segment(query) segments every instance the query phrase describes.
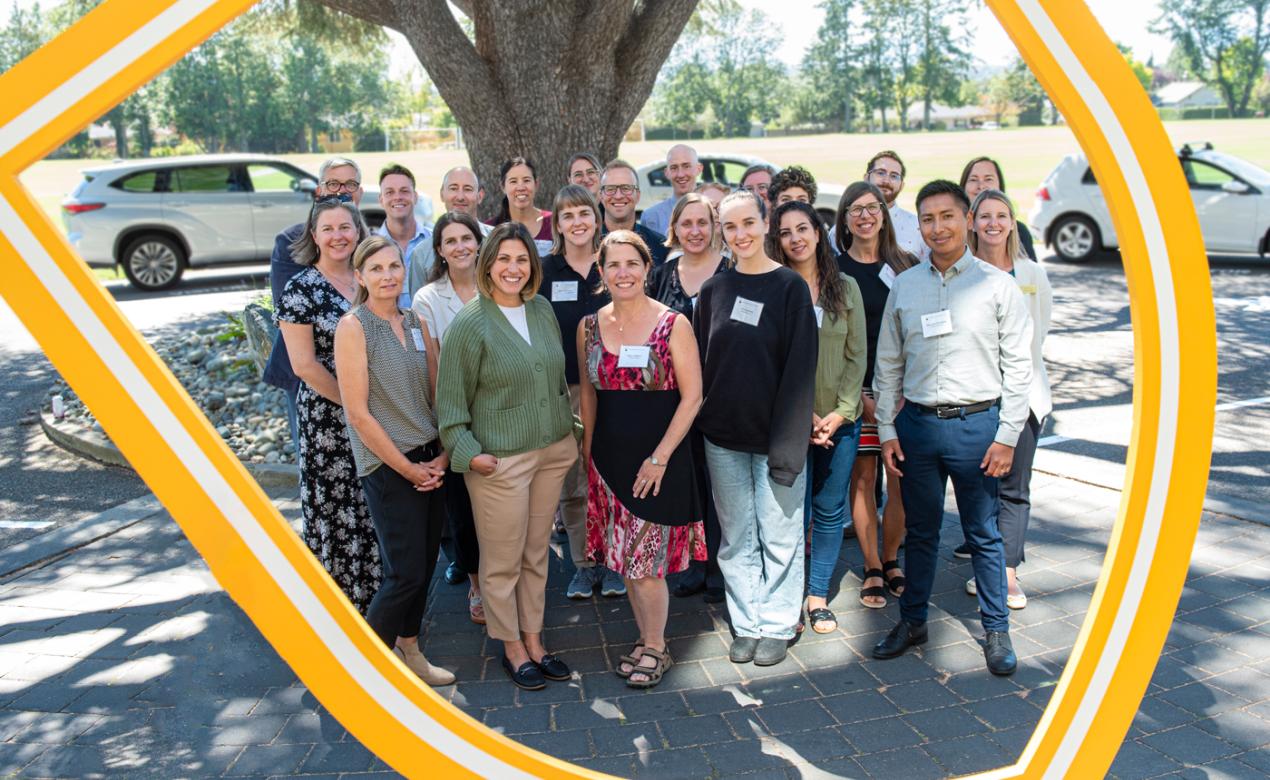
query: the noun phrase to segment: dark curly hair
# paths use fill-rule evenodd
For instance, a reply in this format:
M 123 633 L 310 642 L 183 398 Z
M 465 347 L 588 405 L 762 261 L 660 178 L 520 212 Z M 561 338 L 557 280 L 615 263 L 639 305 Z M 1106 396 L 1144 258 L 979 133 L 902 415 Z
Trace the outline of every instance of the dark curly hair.
M 818 189 L 814 176 L 805 168 L 797 165 L 784 168 L 774 175 L 768 189 L 768 199 L 774 208 L 781 192 L 792 187 L 798 187 L 803 189 L 807 192 L 810 202 L 814 204 L 817 197 Z

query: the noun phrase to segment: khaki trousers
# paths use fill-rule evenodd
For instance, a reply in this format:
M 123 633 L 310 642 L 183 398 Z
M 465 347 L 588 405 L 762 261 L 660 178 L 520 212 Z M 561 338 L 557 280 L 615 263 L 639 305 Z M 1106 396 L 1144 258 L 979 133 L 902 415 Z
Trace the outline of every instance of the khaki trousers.
M 586 531 L 588 492 L 588 477 L 587 468 L 581 453 L 581 442 L 577 442 L 578 458 L 565 477 L 559 498 L 560 510 L 569 541 L 571 557 L 576 568 L 588 568 L 596 564 L 586 557 Z M 580 385 L 568 385 L 572 410 L 575 416 L 580 416 Z
M 494 473 L 487 477 L 469 471 L 463 475 L 472 503 L 476 530 L 481 552 L 478 574 L 490 638 L 504 641 L 521 641 L 522 633 L 541 633 L 543 622 L 551 526 L 565 474 L 578 458 L 578 448 L 573 436 L 569 435 L 546 447 L 501 459 Z

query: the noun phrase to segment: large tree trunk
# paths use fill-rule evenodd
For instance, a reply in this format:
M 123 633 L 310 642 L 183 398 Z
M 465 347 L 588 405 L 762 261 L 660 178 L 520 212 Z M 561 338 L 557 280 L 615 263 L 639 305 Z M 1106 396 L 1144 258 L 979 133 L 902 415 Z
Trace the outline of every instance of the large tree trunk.
M 549 209 L 557 190 L 567 182 L 567 159 L 575 152 L 594 152 L 603 162 L 616 156 L 622 138 L 647 100 L 661 67 L 699 0 L 536 0 L 512 3 L 495 0 L 464 0 L 456 4 L 474 23 L 475 43 L 469 40 L 444 0 L 383 0 L 374 4 L 356 0 L 321 0 L 325 5 L 403 33 L 462 128 L 472 164 L 487 193 L 482 213 L 490 217 L 501 201 L 500 163 L 514 156 L 527 156 L 535 163 L 539 178 L 538 205 Z

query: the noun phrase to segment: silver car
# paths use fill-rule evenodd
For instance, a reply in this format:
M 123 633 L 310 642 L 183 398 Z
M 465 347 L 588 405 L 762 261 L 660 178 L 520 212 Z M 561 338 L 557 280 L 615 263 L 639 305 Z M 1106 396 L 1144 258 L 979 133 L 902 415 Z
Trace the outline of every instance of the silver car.
M 740 188 L 740 180 L 746 169 L 753 165 L 771 165 L 761 158 L 744 155 L 732 154 L 700 153 L 697 157 L 703 168 L 699 181 L 705 183 L 718 182 L 734 190 Z M 637 171 L 642 196 L 636 208 L 640 212 L 671 196 L 672 188 L 665 170 L 665 159 L 640 166 Z M 817 181 L 817 199 L 813 205 L 828 225 L 833 226 L 839 201 L 846 187 L 839 184 Z M 781 166 L 772 165 L 774 170 L 780 170 Z
M 284 160 L 262 155 L 240 154 L 179 157 L 121 162 L 83 170 L 83 180 L 61 204 L 64 223 L 71 243 L 91 267 L 121 267 L 131 283 L 144 290 L 160 290 L 174 286 L 188 267 L 255 262 L 269 259 L 277 233 L 307 218 L 318 177 Z M 360 210 L 372 229 L 385 221 L 376 186 L 366 186 Z M 415 214 L 422 224 L 431 225 L 431 199 L 421 195 Z

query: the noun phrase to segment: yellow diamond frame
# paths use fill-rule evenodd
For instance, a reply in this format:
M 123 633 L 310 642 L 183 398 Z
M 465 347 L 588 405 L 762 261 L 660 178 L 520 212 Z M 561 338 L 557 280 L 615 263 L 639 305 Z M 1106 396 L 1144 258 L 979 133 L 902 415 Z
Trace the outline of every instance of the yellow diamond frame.
M 19 182 L 17 175 L 251 6 L 255 0 L 108 0 L 0 79 L 0 231 L 3 296 L 201 553 L 216 578 L 305 684 L 351 733 L 396 770 L 408 776 L 601 776 L 526 748 L 482 726 L 434 694 L 384 649 L 173 377 Z M 1015 765 L 983 773 L 985 777 L 1097 777 L 1107 771 L 1135 714 L 1172 620 L 1196 535 L 1208 476 L 1216 394 L 1216 333 L 1207 260 L 1188 189 L 1158 116 L 1122 58 L 1083 3 L 1072 0 L 987 0 L 1063 114 L 1092 163 L 1115 222 L 1129 287 L 1135 347 L 1134 422 L 1123 497 L 1100 579 L 1072 656 L 1033 736 Z

